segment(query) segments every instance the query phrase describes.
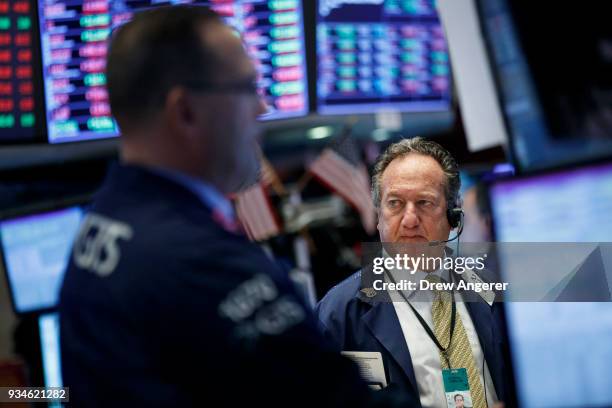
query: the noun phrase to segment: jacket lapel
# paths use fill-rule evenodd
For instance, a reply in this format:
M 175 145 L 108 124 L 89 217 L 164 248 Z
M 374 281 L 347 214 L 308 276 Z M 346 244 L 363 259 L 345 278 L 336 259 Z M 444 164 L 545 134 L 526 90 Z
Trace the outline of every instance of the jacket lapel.
M 489 306 L 481 302 L 465 302 L 465 305 L 469 313 L 478 335 L 482 347 L 486 347 L 486 349 L 491 349 L 493 346 L 493 329 L 492 314 Z
M 411 385 L 415 392 L 418 396 L 418 389 L 409 351 L 400 326 L 393 304 L 388 302 L 374 302 L 371 309 L 361 317 L 365 324 L 375 337 L 396 361 L 403 370 L 409 380 Z
M 496 391 L 500 399 L 504 398 L 503 383 L 503 361 L 499 353 L 500 348 L 496 340 L 494 332 L 495 323 L 493 320 L 493 314 L 490 306 L 481 301 L 479 302 L 467 302 L 465 303 L 477 333 L 484 356 L 486 362 L 490 372 Z

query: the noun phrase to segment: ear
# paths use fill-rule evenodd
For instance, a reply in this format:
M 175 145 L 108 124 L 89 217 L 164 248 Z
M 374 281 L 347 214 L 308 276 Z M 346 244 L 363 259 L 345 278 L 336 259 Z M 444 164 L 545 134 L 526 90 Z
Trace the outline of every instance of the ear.
M 190 138 L 197 133 L 197 115 L 195 102 L 193 97 L 186 88 L 180 86 L 176 86 L 169 91 L 166 97 L 164 107 L 164 113 L 174 135 L 178 138 L 185 137 Z

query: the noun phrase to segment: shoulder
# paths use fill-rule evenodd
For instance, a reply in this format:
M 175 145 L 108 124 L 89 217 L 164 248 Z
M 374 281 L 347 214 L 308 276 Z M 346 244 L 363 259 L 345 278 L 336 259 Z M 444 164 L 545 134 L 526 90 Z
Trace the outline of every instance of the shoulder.
M 154 203 L 112 209 L 104 202 L 96 202 L 85 218 L 74 244 L 72 260 L 75 267 L 94 273 L 73 275 L 80 280 L 97 277 L 101 279 L 111 276 L 116 279 L 104 280 L 105 285 L 140 298 L 173 296 L 196 289 L 206 294 L 210 299 L 224 295 L 257 275 L 264 274 L 283 287 L 288 286 L 279 267 L 256 245 L 248 241 L 246 237 L 228 232 L 218 226 L 204 214 L 196 218 L 191 219 L 175 209 Z
M 105 184 L 96 195 L 90 209 L 90 214 L 97 214 L 115 222 L 126 226 L 133 232 L 129 244 L 124 248 L 126 252 L 142 256 L 143 251 L 148 257 L 167 261 L 185 258 L 192 260 L 200 258 L 211 260 L 211 252 L 218 251 L 225 253 L 235 251 L 237 247 L 244 252 L 244 246 L 249 246 L 245 236 L 228 231 L 215 221 L 209 208 L 198 198 L 180 185 L 140 169 L 127 167 L 116 170 L 110 173 Z
M 331 317 L 331 315 L 339 313 L 342 315 L 352 301 L 356 300 L 361 284 L 361 270 L 356 272 L 344 280 L 333 287 L 321 300 L 317 305 L 315 311 L 320 320 L 324 321 Z

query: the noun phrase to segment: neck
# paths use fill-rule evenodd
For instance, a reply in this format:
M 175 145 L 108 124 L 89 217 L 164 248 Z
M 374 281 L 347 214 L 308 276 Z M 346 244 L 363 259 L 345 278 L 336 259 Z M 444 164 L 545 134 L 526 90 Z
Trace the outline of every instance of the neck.
M 219 191 L 225 194 L 224 182 L 214 177 L 210 169 L 202 169 L 201 160 L 196 160 L 188 154 L 189 150 L 181 148 L 175 145 L 169 145 L 165 143 L 159 143 L 154 136 L 143 139 L 130 136 L 122 136 L 120 155 L 120 159 L 122 163 L 147 167 L 155 167 L 169 170 L 181 173 L 208 183 L 215 187 Z

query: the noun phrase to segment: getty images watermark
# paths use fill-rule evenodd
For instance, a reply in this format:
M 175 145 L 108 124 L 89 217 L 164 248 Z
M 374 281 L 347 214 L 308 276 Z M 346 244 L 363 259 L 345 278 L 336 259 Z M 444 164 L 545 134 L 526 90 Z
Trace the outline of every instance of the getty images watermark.
M 412 256 L 405 253 L 396 253 L 392 256 L 385 252 L 383 256 L 373 257 L 372 268 L 372 274 L 379 275 L 379 279 L 373 279 L 373 290 L 418 290 L 473 291 L 477 293 L 493 290 L 507 290 L 508 282 L 486 282 L 472 277 L 479 277 L 478 273 L 485 270 L 487 254 L 478 257 L 462 256 L 425 256 L 424 252 L 417 256 Z M 407 273 L 412 277 L 421 271 L 420 279 L 401 279 L 397 280 L 391 275 L 388 280 L 384 279 L 388 274 L 397 274 L 401 276 L 402 272 Z M 445 271 L 452 271 L 457 275 L 467 274 L 454 281 L 452 276 Z M 431 273 L 440 279 L 425 279 Z
M 424 244 L 363 243 L 360 296 L 367 300 L 376 301 L 431 301 L 433 292 L 442 291 L 457 293 L 457 301 L 473 302 L 528 301 L 551 301 L 606 302 L 611 300 L 612 264 L 612 243 L 494 243 Z

